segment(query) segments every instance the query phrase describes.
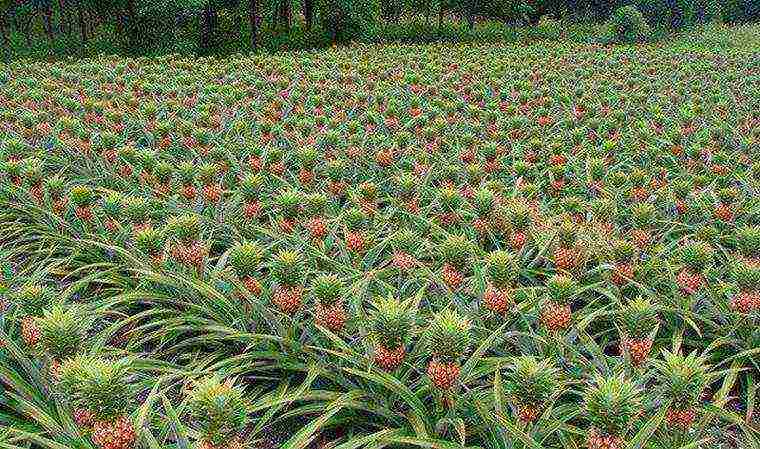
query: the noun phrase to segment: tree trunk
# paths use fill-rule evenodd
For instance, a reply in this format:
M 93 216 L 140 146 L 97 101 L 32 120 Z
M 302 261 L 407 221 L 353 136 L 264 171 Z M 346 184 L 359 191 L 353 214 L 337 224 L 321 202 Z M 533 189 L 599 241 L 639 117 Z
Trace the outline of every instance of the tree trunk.
M 314 7 L 313 0 L 303 0 L 303 11 L 307 29 L 311 29 L 313 24 L 314 12 Z
M 77 3 L 77 18 L 80 30 L 83 43 L 87 43 L 87 29 L 85 20 L 84 11 L 80 0 Z
M 440 35 L 442 31 L 443 19 L 444 14 L 444 10 L 442 6 L 440 8 L 439 6 L 438 23 L 438 34 Z
M 251 45 L 252 49 L 256 49 L 258 45 L 258 33 L 259 19 L 258 4 L 258 0 L 249 0 L 249 20 L 251 31 Z
M 66 4 L 65 0 L 58 0 L 59 20 L 59 25 L 61 33 L 66 33 L 67 35 L 71 35 L 71 25 L 69 20 L 69 16 L 66 11 Z
M 280 7 L 280 18 L 281 22 L 285 27 L 285 28 L 289 30 L 291 26 L 291 15 L 290 0 L 281 0 Z
M 2 36 L 2 40 L 6 47 L 10 47 L 10 42 L 5 14 L 5 11 L 0 11 L 0 33 Z
M 52 8 L 49 4 L 42 9 L 43 28 L 49 39 L 51 43 L 54 42 L 54 34 L 52 18 Z
M 202 26 L 200 47 L 203 49 L 208 49 L 212 47 L 214 43 L 216 33 L 217 17 L 216 9 L 208 2 L 205 7 L 203 13 L 203 22 Z

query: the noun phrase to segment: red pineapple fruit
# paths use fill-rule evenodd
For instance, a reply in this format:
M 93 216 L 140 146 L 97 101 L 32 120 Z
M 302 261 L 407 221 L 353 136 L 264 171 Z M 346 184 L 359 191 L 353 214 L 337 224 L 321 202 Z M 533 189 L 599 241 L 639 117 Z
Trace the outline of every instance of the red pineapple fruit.
M 239 190 L 243 203 L 243 216 L 248 219 L 254 219 L 258 218 L 261 212 L 261 204 L 259 199 L 261 187 L 261 176 L 257 174 L 248 174 L 240 181 Z
M 443 391 L 448 391 L 452 389 L 458 380 L 460 372 L 459 360 L 467 352 L 470 342 L 470 322 L 451 310 L 444 310 L 434 316 L 427 333 L 429 346 L 431 353 L 431 359 L 428 365 L 427 373 L 430 380 L 437 389 Z
M 367 242 L 365 228 L 367 226 L 368 218 L 364 210 L 356 207 L 353 207 L 346 211 L 344 218 L 345 226 L 346 224 L 345 241 L 346 248 L 350 253 L 360 254 L 365 251 Z
M 733 276 L 739 290 L 732 299 L 730 305 L 734 311 L 745 314 L 749 314 L 760 309 L 760 265 L 756 265 L 746 262 L 740 262 L 733 268 Z
M 302 306 L 302 286 L 304 271 L 303 261 L 301 256 L 298 252 L 291 250 L 282 250 L 275 257 L 272 263 L 271 272 L 277 282 L 274 293 L 273 302 L 278 308 L 282 312 L 286 314 L 293 314 Z
M 342 295 L 343 283 L 336 275 L 321 275 L 314 280 L 311 290 L 315 301 L 315 309 L 314 316 L 316 324 L 324 327 L 333 332 L 340 332 L 343 328 L 347 319 L 347 315 L 342 300 Z
M 259 280 L 260 276 L 260 268 L 263 252 L 256 242 L 244 242 L 235 245 L 231 250 L 228 259 L 237 277 L 243 284 L 246 289 L 252 296 L 257 297 L 261 292 L 262 288 Z
M 620 329 L 622 333 L 621 338 L 621 353 L 626 353 L 629 355 L 631 362 L 634 366 L 641 366 L 648 357 L 653 344 L 652 335 L 657 325 L 657 310 L 650 302 L 644 298 L 638 298 L 631 301 L 623 307 L 619 314 L 618 320 Z
M 458 290 L 461 286 L 465 277 L 463 271 L 466 267 L 470 259 L 472 251 L 472 244 L 468 238 L 464 235 L 449 235 L 438 245 L 438 251 L 440 256 L 443 261 L 442 278 L 445 284 L 452 290 Z
M 511 289 L 518 276 L 518 268 L 513 256 L 506 251 L 495 251 L 488 255 L 487 260 L 486 274 L 488 282 L 483 299 L 485 307 L 490 310 L 499 315 L 505 315 L 513 303 Z
M 570 302 L 577 289 L 577 284 L 572 278 L 562 275 L 554 275 L 547 283 L 548 298 L 542 309 L 540 319 L 543 325 L 550 331 L 554 332 L 566 329 L 570 326 L 571 320 L 571 313 Z
M 321 193 L 312 193 L 314 194 L 307 195 L 305 201 L 305 211 L 308 218 L 305 224 L 305 227 L 308 231 L 311 239 L 316 242 L 322 242 L 327 233 L 327 224 L 324 217 L 324 212 L 328 201 L 326 196 Z
M 91 208 L 94 200 L 94 195 L 92 191 L 89 187 L 80 185 L 72 188 L 70 194 L 70 198 L 75 207 L 75 216 L 84 222 L 90 222 L 93 220 L 94 216 Z
M 712 259 L 714 251 L 710 245 L 704 242 L 696 241 L 686 242 L 680 251 L 680 259 L 682 264 L 682 268 L 677 275 L 676 280 L 680 290 L 685 295 L 690 295 L 696 293 L 705 283 L 703 272 Z
M 375 342 L 374 361 L 381 368 L 387 371 L 394 371 L 400 366 L 406 356 L 406 346 L 412 330 L 413 322 L 413 316 L 403 303 L 397 299 L 391 297 L 378 299 L 374 305 L 374 310 L 370 315 L 370 334 Z

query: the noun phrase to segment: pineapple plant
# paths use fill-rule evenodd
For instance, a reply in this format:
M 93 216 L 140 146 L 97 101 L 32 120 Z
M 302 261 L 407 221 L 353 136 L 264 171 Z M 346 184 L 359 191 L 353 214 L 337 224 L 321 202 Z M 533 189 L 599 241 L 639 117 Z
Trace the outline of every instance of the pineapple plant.
M 738 196 L 738 191 L 734 188 L 728 187 L 724 187 L 717 192 L 718 200 L 713 215 L 719 220 L 726 222 L 730 222 L 734 219 L 736 212 L 734 204 Z
M 199 165 L 197 174 L 198 180 L 201 185 L 201 190 L 204 200 L 210 204 L 216 204 L 221 200 L 223 191 L 218 178 L 219 172 L 217 165 L 209 163 Z
M 181 196 L 187 201 L 193 201 L 197 195 L 196 180 L 196 165 L 193 163 L 188 161 L 180 164 L 178 169 L 181 185 Z
M 406 172 L 398 176 L 395 179 L 398 197 L 404 209 L 411 214 L 417 214 L 419 211 L 418 194 L 417 190 L 418 178 L 412 173 Z
M 174 244 L 171 251 L 173 258 L 178 261 L 189 266 L 196 267 L 200 272 L 207 251 L 199 240 L 201 224 L 199 215 L 192 213 L 187 213 L 171 217 L 167 223 L 167 228 L 172 232 L 174 239 Z
M 578 225 L 568 220 L 561 222 L 557 230 L 557 239 L 553 251 L 553 261 L 558 270 L 569 272 L 576 272 L 581 268 L 585 261 L 585 250 L 579 241 L 577 229 Z
M 280 217 L 279 218 L 278 224 L 281 231 L 288 234 L 293 233 L 298 222 L 303 208 L 303 195 L 300 191 L 294 190 L 287 190 L 280 193 L 275 200 Z
M 188 394 L 188 407 L 190 411 L 190 422 L 199 435 L 199 443 L 196 449 L 242 449 L 241 437 L 248 420 L 244 388 L 234 384 L 231 379 L 221 380 L 214 375 L 194 382 Z
M 124 360 L 110 360 L 85 356 L 80 356 L 63 362 L 58 369 L 57 388 L 78 413 L 80 421 L 92 426 L 92 442 L 101 449 L 135 449 L 136 435 L 134 426 L 128 415 L 128 410 L 131 406 L 133 386 L 127 381 L 131 370 L 128 362 Z
M 443 261 L 442 273 L 441 274 L 443 281 L 450 289 L 454 291 L 459 289 L 464 281 L 465 277 L 464 271 L 469 263 L 473 249 L 470 240 L 464 235 L 448 235 L 438 246 L 438 252 L 440 257 Z
M 153 169 L 153 177 L 156 181 L 155 190 L 159 196 L 166 196 L 170 194 L 172 190 L 172 184 L 174 176 L 174 169 L 172 165 L 164 160 L 156 164 Z
M 328 201 L 327 196 L 322 193 L 313 193 L 306 196 L 305 201 L 305 213 L 308 218 L 304 225 L 313 241 L 322 242 L 327 233 L 327 224 L 325 218 L 325 211 Z
M 105 216 L 104 223 L 104 228 L 110 232 L 116 232 L 120 228 L 119 220 L 122 214 L 122 208 L 124 200 L 121 194 L 117 192 L 111 192 L 103 198 L 102 210 Z
M 337 276 L 330 274 L 324 274 L 316 278 L 312 283 L 311 290 L 315 303 L 315 309 L 314 316 L 316 324 L 324 327 L 333 332 L 339 332 L 343 329 L 347 319 L 347 315 L 343 303 L 343 283 Z
M 503 315 L 507 313 L 513 302 L 511 289 L 518 276 L 518 266 L 514 259 L 513 255 L 506 251 L 500 250 L 489 254 L 486 260 L 486 275 L 488 282 L 483 298 L 485 307 L 498 315 Z
M 739 313 L 748 314 L 760 310 L 760 265 L 757 265 L 744 262 L 738 262 L 733 269 L 733 277 L 738 288 L 738 292 L 733 297 L 730 303 L 731 309 Z
M 51 207 L 54 213 L 60 215 L 64 210 L 67 200 L 66 196 L 63 194 L 65 186 L 65 181 L 60 175 L 53 175 L 46 178 L 44 182 L 48 197 L 51 204 Z
M 654 223 L 655 209 L 650 203 L 639 203 L 632 206 L 631 210 L 632 228 L 630 231 L 630 238 L 639 249 L 644 249 L 650 246 L 652 242 L 652 238 L 651 229 Z
M 444 187 L 439 190 L 438 195 L 438 204 L 439 210 L 438 219 L 441 227 L 445 229 L 449 229 L 454 225 L 460 221 L 460 217 L 459 212 L 461 209 L 463 201 L 461 194 L 457 189 L 450 187 Z
M 663 359 L 654 361 L 654 366 L 659 384 L 659 389 L 664 399 L 670 402 L 666 417 L 666 421 L 671 428 L 685 430 L 689 428 L 696 417 L 698 404 L 703 392 L 713 376 L 704 357 L 697 355 L 696 351 L 686 356 L 663 350 Z
M 331 194 L 336 197 L 344 197 L 347 186 L 347 182 L 344 180 L 346 169 L 346 162 L 342 159 L 335 159 L 328 162 L 326 168 L 327 179 L 329 180 L 328 189 Z
M 626 284 L 634 278 L 634 265 L 636 258 L 636 247 L 629 241 L 620 239 L 611 246 L 611 254 L 613 265 L 611 275 L 611 280 L 616 286 L 620 287 Z
M 263 251 L 256 242 L 249 241 L 236 244 L 230 251 L 228 260 L 239 281 L 243 284 L 248 292 L 254 296 L 260 296 L 262 289 L 260 274 L 261 262 L 263 258 Z
M 74 211 L 77 218 L 84 222 L 91 222 L 94 217 L 92 210 L 92 205 L 94 201 L 94 194 L 89 186 L 79 185 L 72 188 L 70 192 L 70 199 L 76 209 Z
M 81 308 L 75 305 L 65 307 L 57 305 L 44 311 L 42 317 L 36 318 L 35 324 L 39 332 L 40 346 L 52 360 L 51 373 L 56 378 L 57 370 L 61 361 L 71 358 L 77 355 L 84 346 L 89 328 L 89 321 Z
M 558 274 L 547 280 L 547 298 L 542 308 L 540 319 L 543 325 L 550 331 L 555 332 L 566 329 L 570 326 L 571 320 L 571 309 L 570 304 L 577 289 L 577 283 L 570 277 Z
M 658 324 L 657 309 L 650 301 L 642 297 L 637 297 L 621 308 L 618 317 L 618 326 L 621 333 L 621 353 L 626 353 L 634 366 L 641 366 L 647 359 L 651 350 L 654 338 L 653 334 Z
M 46 307 L 51 304 L 53 293 L 48 287 L 38 284 L 28 284 L 23 286 L 12 294 L 12 299 L 20 311 L 22 316 L 20 324 L 21 337 L 30 348 L 36 347 L 41 337 L 40 331 L 37 323 L 37 319 L 42 316 Z
M 134 237 L 135 245 L 140 251 L 149 256 L 154 264 L 159 265 L 163 263 L 164 259 L 164 249 L 165 237 L 162 230 L 151 228 L 147 228 L 137 231 Z
M 710 245 L 701 241 L 690 241 L 684 243 L 680 250 L 680 254 L 681 268 L 676 277 L 677 284 L 682 294 L 687 295 L 691 295 L 695 293 L 705 285 L 706 281 L 703 272 L 708 265 L 712 261 L 714 251 Z
M 375 343 L 374 354 L 374 361 L 381 368 L 387 371 L 394 371 L 400 366 L 406 355 L 406 350 L 413 328 L 413 318 L 412 314 L 401 301 L 392 297 L 378 299 L 374 304 L 374 310 L 369 316 L 370 334 Z
M 344 222 L 346 227 L 345 236 L 345 248 L 352 253 L 359 254 L 363 253 L 366 249 L 367 237 L 365 230 L 368 220 L 367 214 L 363 208 L 353 207 L 345 211 Z
M 508 222 L 510 228 L 509 243 L 511 247 L 514 251 L 518 251 L 523 248 L 531 236 L 530 231 L 532 220 L 532 215 L 530 207 L 525 200 L 515 200 L 507 207 L 506 214 Z
M 547 401 L 561 391 L 560 374 L 558 370 L 550 359 L 537 360 L 534 356 L 519 356 L 509 365 L 505 383 L 507 392 L 517 411 L 517 415 L 521 422 L 531 423 L 536 421 Z
M 391 236 L 390 243 L 393 252 L 391 262 L 393 266 L 402 271 L 408 271 L 417 266 L 419 262 L 417 258 L 417 254 L 421 238 L 417 233 L 410 229 L 402 229 L 397 231 Z
M 587 448 L 592 449 L 623 449 L 625 433 L 642 411 L 641 390 L 621 374 L 612 376 L 604 377 L 597 375 L 592 384 L 587 387 L 584 393 L 584 406 L 587 418 L 591 425 L 587 438 Z
M 301 184 L 306 185 L 311 185 L 315 178 L 314 169 L 320 156 L 314 147 L 307 147 L 298 152 L 298 157 L 300 165 L 300 169 L 298 173 L 298 178 Z
M 745 225 L 736 228 L 735 234 L 737 254 L 737 257 L 748 264 L 756 266 L 760 266 L 760 226 L 756 225 L 753 226 Z
M 495 204 L 495 197 L 493 192 L 484 188 L 479 190 L 474 194 L 473 203 L 476 215 L 475 219 L 471 222 L 473 227 L 479 235 L 484 235 L 489 231 Z
M 431 357 L 427 370 L 427 374 L 430 380 L 436 388 L 442 391 L 449 391 L 458 380 L 461 368 L 459 362 L 462 356 L 467 352 L 470 342 L 470 322 L 452 310 L 447 309 L 438 313 L 433 317 L 427 332 L 427 336 Z
M 299 252 L 292 250 L 282 250 L 275 255 L 272 262 L 270 271 L 277 283 L 272 300 L 281 312 L 285 314 L 293 314 L 302 306 L 303 286 L 303 281 L 305 268 L 303 258 Z
M 134 234 L 142 230 L 152 227 L 150 212 L 150 205 L 146 199 L 142 197 L 126 197 L 124 203 L 125 213 L 132 225 L 132 230 Z

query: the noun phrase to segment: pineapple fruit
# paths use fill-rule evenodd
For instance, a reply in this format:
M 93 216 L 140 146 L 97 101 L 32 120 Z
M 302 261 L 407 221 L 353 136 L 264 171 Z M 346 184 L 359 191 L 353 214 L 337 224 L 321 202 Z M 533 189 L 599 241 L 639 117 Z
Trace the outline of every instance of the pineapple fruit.
M 468 238 L 464 235 L 449 235 L 438 246 L 438 251 L 444 263 L 442 269 L 442 278 L 445 284 L 453 291 L 459 290 L 465 278 L 464 271 L 471 257 L 472 251 L 472 244 Z
M 621 309 L 618 316 L 618 325 L 622 334 L 621 337 L 621 353 L 625 353 L 630 357 L 631 363 L 635 366 L 641 366 L 646 360 L 651 350 L 653 342 L 653 338 L 652 334 L 658 324 L 657 311 L 655 306 L 648 300 L 641 297 L 632 300 Z
M 664 350 L 662 360 L 655 361 L 654 365 L 662 394 L 665 400 L 669 401 L 670 405 L 666 415 L 666 421 L 673 428 L 685 430 L 690 427 L 697 415 L 697 406 L 702 394 L 713 375 L 709 369 L 704 356 L 700 356 L 693 352 L 686 356 Z
M 276 254 L 272 262 L 271 271 L 274 278 L 277 282 L 272 301 L 283 314 L 293 314 L 301 307 L 303 294 L 304 262 L 299 252 L 292 250 L 282 250 Z
M 247 411 L 243 388 L 235 385 L 231 380 L 221 380 L 213 376 L 195 382 L 188 394 L 188 406 L 191 412 L 191 421 L 199 436 L 199 443 L 196 449 L 242 449 L 241 436 L 248 421 Z
M 75 207 L 74 211 L 77 218 L 78 218 L 84 222 L 91 222 L 94 217 L 92 210 L 92 205 L 94 201 L 94 194 L 91 188 L 87 186 L 80 185 L 72 188 L 70 192 L 70 198 Z
M 568 220 L 560 224 L 557 233 L 557 241 L 553 250 L 553 261 L 558 270 L 569 272 L 577 272 L 583 265 L 585 261 L 585 250 L 578 240 L 578 236 L 577 229 L 578 225 Z
M 749 314 L 760 310 L 760 266 L 746 262 L 737 262 L 733 270 L 733 277 L 737 286 L 739 291 L 735 294 L 731 300 L 730 305 L 733 311 L 745 314 Z
M 374 310 L 370 317 L 370 334 L 375 342 L 374 361 L 378 366 L 387 371 L 393 371 L 401 365 L 406 355 L 406 346 L 411 335 L 413 323 L 413 316 L 401 301 L 392 297 L 378 299 L 374 305 Z
M 430 380 L 436 388 L 442 391 L 449 391 L 458 381 L 460 370 L 459 360 L 467 352 L 470 342 L 470 322 L 455 312 L 447 309 L 435 314 L 427 331 L 428 342 L 431 353 L 431 359 L 428 364 L 427 373 Z
M 51 374 L 57 377 L 57 369 L 61 361 L 71 358 L 78 354 L 82 348 L 86 339 L 90 321 L 80 307 L 71 305 L 65 307 L 58 305 L 43 312 L 43 316 L 34 320 L 39 333 L 39 339 L 41 347 L 52 361 Z
M 684 244 L 680 250 L 680 259 L 682 266 L 676 277 L 677 284 L 682 294 L 687 295 L 691 295 L 695 293 L 705 285 L 706 281 L 703 272 L 712 259 L 714 251 L 710 245 L 704 242 L 698 241 L 691 241 Z
M 641 390 L 621 374 L 615 376 L 605 377 L 597 376 L 592 384 L 588 386 L 584 394 L 584 406 L 587 418 L 592 426 L 587 436 L 587 449 L 623 449 L 625 433 L 642 411 Z
M 333 332 L 340 332 L 343 328 L 347 319 L 347 315 L 343 303 L 343 282 L 336 276 L 331 274 L 327 274 L 316 277 L 313 282 L 311 288 L 311 292 L 315 301 L 315 307 L 314 316 L 316 324 L 324 327 Z
M 47 287 L 39 284 L 28 284 L 23 286 L 11 295 L 14 302 L 19 309 L 22 315 L 20 326 L 21 336 L 25 343 L 31 348 L 36 347 L 40 340 L 41 336 L 40 330 L 37 323 L 38 318 L 42 316 L 45 309 L 52 301 L 53 292 Z
M 518 267 L 513 256 L 509 252 L 500 250 L 489 254 L 486 261 L 486 274 L 488 282 L 483 298 L 484 304 L 486 308 L 499 315 L 503 315 L 507 313 L 513 302 L 511 289 L 518 276 Z
M 391 262 L 393 266 L 402 271 L 409 271 L 419 264 L 417 257 L 418 249 L 420 245 L 420 238 L 417 233 L 409 229 L 402 229 L 397 231 L 392 235 L 390 243 L 393 253 Z
M 558 274 L 554 276 L 547 281 L 547 289 L 548 297 L 542 308 L 540 319 L 542 323 L 549 331 L 554 332 L 566 329 L 570 326 L 571 320 L 571 312 L 570 303 L 577 289 L 577 283 L 571 278 L 567 276 Z
M 520 420 L 527 423 L 536 422 L 546 402 L 560 390 L 559 370 L 554 366 L 551 360 L 539 360 L 531 356 L 520 356 L 509 366 L 506 378 L 506 385 L 508 393 L 513 402 Z
M 611 274 L 611 279 L 612 283 L 619 287 L 624 285 L 631 281 L 634 277 L 634 268 L 636 249 L 632 243 L 626 240 L 619 240 L 611 246 L 611 255 L 613 263 L 613 268 Z
M 260 280 L 260 267 L 263 256 L 263 252 L 258 244 L 254 242 L 243 242 L 235 245 L 231 250 L 229 256 L 229 262 L 238 279 L 249 293 L 255 297 L 259 296 L 262 290 L 262 286 Z

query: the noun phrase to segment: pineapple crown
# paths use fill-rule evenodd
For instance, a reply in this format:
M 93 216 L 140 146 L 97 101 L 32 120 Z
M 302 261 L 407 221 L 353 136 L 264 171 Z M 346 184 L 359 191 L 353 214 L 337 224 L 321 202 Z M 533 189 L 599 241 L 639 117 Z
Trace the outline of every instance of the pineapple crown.
M 183 185 L 191 185 L 194 183 L 196 171 L 196 165 L 191 162 L 184 162 L 179 165 L 178 169 L 181 181 Z
M 419 247 L 421 238 L 417 233 L 410 229 L 400 229 L 391 236 L 391 246 L 396 251 L 402 251 L 408 254 L 413 255 Z
M 15 302 L 22 311 L 28 316 L 41 316 L 44 310 L 51 302 L 53 294 L 51 290 L 46 286 L 38 284 L 28 284 L 23 286 L 12 295 Z
M 563 198 L 562 202 L 562 206 L 563 210 L 567 213 L 574 214 L 581 214 L 585 212 L 586 206 L 582 198 L 578 196 L 574 195 Z
M 397 299 L 392 297 L 378 299 L 374 305 L 374 310 L 370 315 L 371 333 L 377 344 L 382 345 L 388 349 L 393 350 L 405 345 L 412 331 L 413 323 L 413 315 L 405 306 L 402 302 Z
M 150 227 L 142 229 L 134 236 L 136 247 L 141 251 L 151 256 L 157 256 L 163 251 L 164 241 L 164 234 L 161 230 Z
M 344 218 L 344 222 L 349 230 L 358 230 L 363 228 L 367 223 L 368 218 L 366 213 L 361 209 L 357 207 L 352 207 L 346 211 Z
M 630 179 L 633 185 L 637 187 L 643 187 L 647 183 L 649 175 L 648 175 L 647 171 L 640 168 L 634 168 L 630 174 Z
M 113 218 L 117 218 L 121 211 L 123 199 L 122 195 L 118 192 L 110 192 L 103 200 L 103 210 L 106 216 Z
M 680 179 L 675 181 L 672 185 L 673 193 L 676 198 L 682 200 L 686 198 L 692 189 L 692 184 L 690 180 L 684 179 Z
M 53 360 L 65 360 L 78 354 L 85 340 L 91 320 L 86 319 L 86 315 L 77 305 L 71 305 L 67 307 L 57 305 L 44 311 L 42 317 L 36 319 L 35 323 L 40 332 L 40 340 L 43 348 Z
M 144 223 L 149 217 L 149 205 L 147 200 L 142 197 L 129 197 L 125 199 L 125 210 L 126 214 L 132 223 Z
M 203 163 L 198 169 L 198 179 L 202 185 L 208 185 L 213 184 L 216 178 L 218 170 L 217 165 L 209 163 Z
M 660 386 L 665 397 L 673 402 L 671 407 L 680 410 L 688 409 L 696 405 L 702 393 L 712 377 L 704 356 L 698 356 L 695 351 L 686 356 L 663 350 L 663 360 L 655 360 L 654 365 L 660 382 Z
M 438 251 L 444 262 L 456 268 L 463 268 L 467 263 L 470 258 L 473 249 L 471 241 L 464 235 L 448 235 L 443 242 L 438 245 Z
M 650 227 L 653 223 L 654 218 L 655 214 L 655 209 L 653 205 L 649 203 L 640 203 L 633 206 L 631 210 L 632 215 L 632 219 L 634 227 L 638 229 L 644 229 Z
M 281 193 L 275 200 L 277 207 L 286 219 L 295 219 L 301 213 L 301 204 L 303 200 L 303 195 L 300 191 L 294 190 L 288 190 Z
M 439 202 L 444 210 L 448 212 L 454 211 L 458 211 L 462 204 L 462 199 L 461 195 L 457 189 L 451 188 L 446 187 L 439 190 L 438 195 Z
M 46 178 L 45 183 L 48 192 L 51 198 L 56 199 L 60 197 L 64 189 L 65 182 L 61 176 L 56 174 Z
M 607 222 L 614 218 L 617 213 L 616 203 L 612 200 L 607 198 L 601 198 L 603 199 L 598 199 L 592 202 L 590 206 L 590 209 L 594 218 L 598 221 Z
M 324 212 L 328 202 L 328 198 L 325 194 L 318 192 L 307 195 L 305 199 L 305 203 L 307 215 L 314 217 L 321 216 Z
M 738 195 L 738 191 L 734 188 L 729 187 L 725 187 L 720 189 L 717 193 L 718 198 L 721 203 L 726 204 L 731 204 L 737 199 Z
M 735 232 L 737 247 L 739 251 L 744 257 L 753 259 L 760 258 L 760 226 L 746 226 L 738 227 Z
M 556 274 L 547 281 L 547 290 L 550 300 L 559 304 L 569 304 L 578 287 L 576 281 L 570 277 L 560 274 Z
M 518 273 L 518 267 L 512 254 L 506 251 L 499 250 L 491 253 L 487 256 L 487 267 L 486 271 L 489 281 L 498 288 L 505 288 L 510 286 L 517 279 Z
M 42 164 L 40 160 L 36 158 L 30 158 L 25 161 L 24 168 L 24 175 L 29 185 L 33 186 L 39 184 L 42 178 Z
M 636 339 L 647 338 L 651 332 L 655 329 L 658 323 L 657 313 L 657 309 L 648 299 L 641 297 L 637 297 L 626 304 L 620 311 L 618 317 L 619 325 L 627 338 Z
M 167 162 L 163 161 L 157 164 L 154 168 L 153 173 L 160 183 L 164 184 L 168 184 L 172 179 L 174 173 L 174 169 L 172 165 Z
M 733 268 L 732 273 L 738 287 L 741 291 L 750 292 L 755 292 L 760 290 L 760 267 L 756 264 L 738 262 Z
M 244 242 L 236 245 L 230 250 L 229 261 L 238 278 L 242 279 L 247 277 L 251 277 L 257 274 L 259 270 L 261 261 L 263 257 L 263 251 L 257 243 L 253 242 Z
M 244 391 L 242 387 L 234 385 L 232 380 L 221 381 L 216 375 L 195 382 L 189 394 L 188 405 L 191 412 L 192 420 L 201 436 L 201 440 L 210 443 L 215 447 L 221 447 L 241 434 L 248 421 L 247 408 L 244 398 Z
M 173 234 L 176 239 L 181 242 L 191 242 L 197 240 L 200 233 L 200 216 L 193 213 L 188 213 L 177 216 L 171 217 L 167 223 L 167 227 Z
M 560 380 L 559 371 L 550 359 L 538 360 L 532 356 L 521 356 L 516 358 L 508 368 L 506 383 L 508 393 L 517 404 L 527 406 L 540 406 L 558 391 Z
M 311 290 L 314 297 L 317 303 L 323 305 L 332 305 L 339 301 L 342 297 L 343 283 L 336 275 L 330 274 L 323 274 L 313 280 Z
M 572 247 L 576 243 L 577 237 L 577 224 L 573 223 L 574 222 L 568 220 L 564 220 L 559 226 L 557 230 L 557 236 L 558 242 L 561 247 L 568 248 Z
M 72 188 L 70 192 L 70 197 L 72 202 L 78 207 L 88 207 L 92 204 L 94 199 L 94 195 L 91 188 L 87 186 L 80 185 Z
M 377 198 L 378 190 L 377 186 L 372 182 L 368 181 L 360 184 L 358 188 L 359 195 L 363 200 L 368 201 L 373 201 Z
M 328 162 L 326 172 L 327 170 L 327 176 L 331 181 L 335 182 L 340 181 L 343 177 L 345 172 L 346 166 L 346 162 L 342 159 L 335 159 Z
M 621 239 L 613 243 L 611 250 L 612 256 L 614 261 L 622 263 L 625 262 L 632 262 L 634 259 L 636 248 L 634 244 L 630 241 Z
M 308 147 L 301 150 L 298 154 L 298 158 L 302 168 L 308 170 L 312 170 L 315 166 L 320 155 L 316 149 L 312 147 Z
M 597 376 L 593 383 L 585 390 L 584 401 L 587 417 L 593 427 L 606 435 L 621 436 L 636 417 L 641 409 L 640 389 L 636 386 L 622 374 L 615 376 L 607 377 Z
M 532 222 L 531 211 L 527 203 L 523 200 L 516 200 L 508 207 L 507 212 L 510 225 L 517 231 L 522 231 L 528 228 Z
M 303 279 L 304 269 L 304 262 L 300 253 L 294 250 L 282 250 L 276 254 L 272 262 L 272 266 L 271 270 L 274 277 L 281 285 L 293 287 L 299 285 Z
M 714 251 L 712 247 L 707 243 L 700 241 L 693 241 L 691 242 L 687 242 L 681 249 L 680 254 L 680 258 L 685 268 L 689 269 L 693 273 L 701 273 L 711 261 L 713 257 Z
M 417 186 L 418 180 L 415 175 L 411 173 L 406 172 L 396 177 L 397 191 L 402 198 L 408 198 L 412 196 L 415 192 Z
M 470 343 L 470 322 L 451 309 L 447 309 L 438 313 L 434 316 L 427 333 L 429 348 L 434 358 L 444 362 L 455 362 L 467 351 Z
M 65 360 L 60 366 L 58 373 L 58 388 L 62 395 L 76 408 L 83 408 L 92 413 L 96 421 L 111 422 L 126 413 L 132 401 L 132 389 L 128 381 L 131 368 L 127 360 L 110 360 L 81 355 L 71 359 Z
M 476 192 L 473 200 L 476 212 L 479 217 L 486 217 L 491 214 L 493 210 L 495 202 L 495 197 L 494 193 L 490 190 L 485 188 L 481 188 Z

